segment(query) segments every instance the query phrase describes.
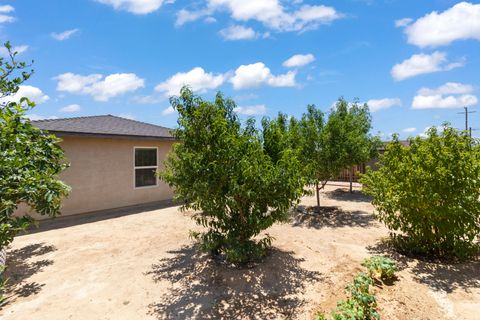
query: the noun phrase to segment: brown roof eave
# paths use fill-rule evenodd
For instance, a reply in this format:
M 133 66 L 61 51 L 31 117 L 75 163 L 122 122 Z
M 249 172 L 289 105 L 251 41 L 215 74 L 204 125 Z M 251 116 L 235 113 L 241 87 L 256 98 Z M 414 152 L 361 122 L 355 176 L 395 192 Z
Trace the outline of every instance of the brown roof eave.
M 96 133 L 74 132 L 58 131 L 50 130 L 44 130 L 59 137 L 74 137 L 97 138 L 123 139 L 157 140 L 166 141 L 175 141 L 179 142 L 179 140 L 173 137 L 163 137 L 153 136 L 131 135 L 105 134 Z

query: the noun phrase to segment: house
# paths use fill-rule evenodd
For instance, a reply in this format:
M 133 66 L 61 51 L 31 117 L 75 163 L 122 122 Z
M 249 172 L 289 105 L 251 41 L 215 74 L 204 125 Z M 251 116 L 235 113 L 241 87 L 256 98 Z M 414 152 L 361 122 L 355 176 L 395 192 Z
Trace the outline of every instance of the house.
M 71 193 L 64 201 L 61 212 L 62 216 L 70 215 L 156 202 L 173 198 L 173 191 L 156 176 L 155 172 L 162 169 L 164 159 L 175 141 L 168 128 L 114 116 L 110 115 L 32 121 L 33 125 L 41 129 L 46 130 L 62 139 L 61 146 L 65 151 L 70 167 L 60 174 L 60 179 L 72 188 Z

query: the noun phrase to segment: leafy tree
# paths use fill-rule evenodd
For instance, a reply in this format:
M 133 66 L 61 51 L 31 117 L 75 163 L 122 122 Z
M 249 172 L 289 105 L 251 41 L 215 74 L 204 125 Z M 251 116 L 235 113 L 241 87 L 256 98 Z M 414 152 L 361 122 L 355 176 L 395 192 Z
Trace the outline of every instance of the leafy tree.
M 5 46 L 9 53 L 9 59 L 0 58 L 0 96 L 3 102 L 0 106 L 0 243 L 0 249 L 11 243 L 18 232 L 26 229 L 33 220 L 30 216 L 16 217 L 14 213 L 20 203 L 25 203 L 42 215 L 54 216 L 58 214 L 62 197 L 66 196 L 69 190 L 68 186 L 57 179 L 57 175 L 65 168 L 63 151 L 58 145 L 58 138 L 34 127 L 26 116 L 26 112 L 36 105 L 24 97 L 17 102 L 11 97 L 19 91 L 19 86 L 31 76 L 32 71 L 25 71 L 28 66 L 23 62 L 17 62 L 15 58 L 16 53 L 11 51 L 11 45 L 7 42 Z
M 307 105 L 307 112 L 303 114 L 298 125 L 298 139 L 299 157 L 303 165 L 303 172 L 306 178 L 308 184 L 316 186 L 315 187 L 318 208 L 320 204 L 319 191 L 326 183 L 330 178 L 335 170 L 336 159 L 330 158 L 331 154 L 327 148 L 329 147 L 324 143 L 324 114 L 314 105 Z
M 171 104 L 179 112 L 178 127 L 174 132 L 174 136 L 183 142 L 175 144 L 165 163 L 166 169 L 161 174 L 162 179 L 174 188 L 177 199 L 185 200 L 185 205 L 181 208 L 199 210 L 193 218 L 197 223 L 207 228 L 206 232 L 191 234 L 201 242 L 203 250 L 215 254 L 223 253 L 228 261 L 242 263 L 265 254 L 273 239 L 267 235 L 260 240 L 252 239 L 277 221 L 285 221 L 288 217 L 288 209 L 302 196 L 303 182 L 300 172 L 300 163 L 289 148 L 280 152 L 278 159 L 272 159 L 264 150 L 261 138 L 251 118 L 243 127 L 234 111 L 235 105 L 234 101 L 224 98 L 221 93 L 217 94 L 214 102 L 208 102 L 193 94 L 189 88 L 183 88 L 179 97 L 171 97 Z
M 360 105 L 355 101 L 351 104 L 341 97 L 331 112 L 324 129 L 323 142 L 330 156 L 328 158 L 335 162 L 336 167 L 332 168 L 332 174 L 338 175 L 341 169 L 350 168 L 350 192 L 352 192 L 352 186 L 353 166 L 364 163 L 375 157 L 380 146 L 381 142 L 379 138 L 371 136 L 369 133 L 371 129 L 371 117 L 367 104 Z
M 300 150 L 299 157 L 303 165 L 303 171 L 308 183 L 315 186 L 317 206 L 321 206 L 319 193 L 324 187 L 328 181 L 338 176 L 342 170 L 355 164 L 359 164 L 370 160 L 375 154 L 379 140 L 369 135 L 371 127 L 371 118 L 366 105 L 360 106 L 356 103 L 350 104 L 341 97 L 336 104 L 325 121 L 324 114 L 313 105 L 309 105 L 298 124 L 298 135 L 293 139 Z
M 263 145 L 265 153 L 270 156 L 270 157 L 275 164 L 282 157 L 283 151 L 289 148 L 292 148 L 292 144 L 290 140 L 290 132 L 289 123 L 286 115 L 279 112 L 277 118 L 271 120 L 265 117 L 262 120 L 262 133 Z
M 425 138 L 417 137 L 410 140 L 410 147 L 403 147 L 397 136 L 387 146 L 384 155 L 380 157 L 378 171 L 369 171 L 361 178 L 365 192 L 374 197 L 373 204 L 378 212 L 378 218 L 390 229 L 399 232 L 407 238 L 393 234 L 397 244 L 406 245 L 405 249 L 424 254 L 449 255 L 464 257 L 470 253 L 480 232 L 480 151 L 477 143 L 466 134 L 444 125 L 443 132 L 431 127 Z

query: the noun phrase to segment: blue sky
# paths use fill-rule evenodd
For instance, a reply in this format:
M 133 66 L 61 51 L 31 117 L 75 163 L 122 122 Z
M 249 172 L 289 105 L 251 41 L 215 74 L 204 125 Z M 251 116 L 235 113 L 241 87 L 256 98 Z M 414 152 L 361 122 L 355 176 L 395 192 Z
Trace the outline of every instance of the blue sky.
M 106 114 L 119 115 L 170 127 L 176 126 L 176 114 L 169 109 L 168 96 L 176 93 L 182 84 L 188 84 L 205 98 L 212 98 L 217 90 L 236 100 L 242 117 L 275 116 L 279 111 L 299 117 L 309 104 L 315 104 L 326 112 L 340 96 L 370 103 L 375 131 L 387 135 L 396 131 L 404 137 L 423 133 L 426 127 L 439 125 L 446 120 L 459 128 L 464 127 L 463 105 L 477 110 L 480 85 L 480 3 L 443 0 L 424 1 L 376 0 L 317 1 L 235 0 L 164 1 L 160 0 L 50 0 L 44 1 L 20 0 L 0 2 L 0 35 L 3 41 L 10 40 L 20 53 L 19 59 L 34 60 L 35 74 L 20 92 L 38 102 L 31 118 L 67 117 Z M 480 112 L 471 114 L 471 126 L 480 128 Z

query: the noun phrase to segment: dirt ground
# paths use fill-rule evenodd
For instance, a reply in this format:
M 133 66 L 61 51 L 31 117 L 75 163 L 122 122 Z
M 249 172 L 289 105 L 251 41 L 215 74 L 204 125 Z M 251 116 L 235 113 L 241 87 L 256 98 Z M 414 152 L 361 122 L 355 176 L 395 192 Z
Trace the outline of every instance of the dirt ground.
M 44 222 L 42 227 L 33 233 L 17 237 L 8 252 L 9 298 L 0 311 L 0 319 L 221 319 L 312 319 L 316 311 L 328 311 L 335 307 L 336 301 L 345 297 L 344 287 L 362 268 L 359 263 L 372 254 L 385 253 L 380 240 L 387 235 L 387 230 L 372 218 L 373 209 L 368 199 L 357 191 L 352 195 L 337 186 L 328 186 L 321 199 L 324 209 L 320 215 L 307 215 L 295 209 L 290 223 L 276 225 L 266 231 L 275 238 L 272 251 L 262 263 L 240 269 L 230 267 L 199 253 L 188 235 L 189 230 L 198 229 L 186 213 L 179 212 L 178 207 L 154 208 L 139 210 L 120 210 L 108 214 L 61 219 L 51 222 Z M 480 305 L 480 261 L 452 265 L 429 263 L 395 255 L 402 269 L 398 273 L 398 280 L 392 284 L 377 284 L 375 289 L 382 319 L 479 319 Z M 302 206 L 315 205 L 315 197 L 307 197 L 302 200 Z

